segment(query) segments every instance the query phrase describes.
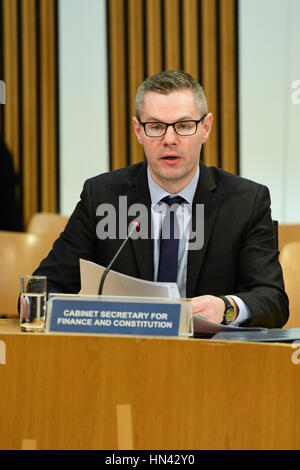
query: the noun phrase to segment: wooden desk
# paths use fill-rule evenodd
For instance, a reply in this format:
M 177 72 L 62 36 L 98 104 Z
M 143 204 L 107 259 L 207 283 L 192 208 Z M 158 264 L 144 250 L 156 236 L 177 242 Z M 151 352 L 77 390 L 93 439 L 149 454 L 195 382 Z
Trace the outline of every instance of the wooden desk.
M 292 363 L 292 354 L 297 351 L 287 344 L 239 343 L 192 339 L 81 336 L 21 333 L 15 320 L 0 320 L 0 363 L 5 358 L 6 364 L 0 364 L 0 449 L 36 448 L 41 449 L 173 449 L 300 449 L 300 365 Z

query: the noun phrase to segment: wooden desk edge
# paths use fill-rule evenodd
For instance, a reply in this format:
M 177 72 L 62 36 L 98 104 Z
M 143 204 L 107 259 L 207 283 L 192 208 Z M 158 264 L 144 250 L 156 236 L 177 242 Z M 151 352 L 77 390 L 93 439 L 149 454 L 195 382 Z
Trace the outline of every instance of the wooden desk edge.
M 276 346 L 287 347 L 291 347 L 291 343 L 277 342 L 265 342 L 243 341 L 224 340 L 209 338 L 199 338 L 180 336 L 162 336 L 140 335 L 111 335 L 107 334 L 73 333 L 42 332 L 42 333 L 37 332 L 31 333 L 21 331 L 19 325 L 19 318 L 8 318 L 6 319 L 0 319 L 0 338 L 2 335 L 43 336 L 49 337 L 58 336 L 90 337 L 109 338 L 131 338 L 139 341 L 144 340 L 171 340 L 190 341 L 202 343 L 207 343 L 213 345 L 239 344 L 248 345 L 250 344 L 255 345 L 259 344 L 264 347 Z

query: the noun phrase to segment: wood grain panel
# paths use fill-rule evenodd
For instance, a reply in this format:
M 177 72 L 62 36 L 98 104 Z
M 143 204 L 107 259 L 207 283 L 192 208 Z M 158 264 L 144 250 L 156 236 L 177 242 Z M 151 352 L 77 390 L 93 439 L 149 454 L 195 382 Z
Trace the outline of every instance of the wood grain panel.
M 202 0 L 201 5 L 201 16 L 202 20 L 201 24 L 202 36 L 202 68 L 201 72 L 202 78 L 202 83 L 208 103 L 208 110 L 213 113 L 214 118 L 212 130 L 208 141 L 204 146 L 203 151 L 203 161 L 208 165 L 218 166 L 218 120 L 221 118 L 218 115 L 218 100 L 217 75 L 218 71 L 217 62 L 217 30 L 216 17 L 217 9 L 216 0 Z
M 165 33 L 165 69 L 172 69 L 176 70 L 180 69 L 180 28 L 179 5 L 179 0 L 164 0 L 164 9 L 165 13 L 164 17 L 165 21 L 164 25 Z
M 135 164 L 144 159 L 144 153 L 142 147 L 138 143 L 131 122 L 132 116 L 135 116 L 135 98 L 137 89 L 144 79 L 144 63 L 143 32 L 143 3 L 139 0 L 128 0 L 128 18 L 127 27 L 128 31 L 129 53 L 129 105 L 128 128 L 130 143 L 130 153 L 129 158 L 130 164 Z
M 56 113 L 56 72 L 55 68 L 56 64 L 55 59 L 55 15 L 54 2 L 47 0 L 40 0 L 40 28 L 39 32 L 40 44 L 40 53 L 41 67 L 40 74 L 41 80 L 40 84 L 41 88 L 41 153 L 42 160 L 41 169 L 41 183 L 42 187 L 41 200 L 41 210 L 45 212 L 56 212 Z
M 24 230 L 32 215 L 41 210 L 53 212 L 57 210 L 56 189 L 58 184 L 56 166 L 58 148 L 56 131 L 58 127 L 57 122 L 58 113 L 57 106 L 57 60 L 56 37 L 57 25 L 56 8 L 57 4 L 56 0 L 2 0 L 2 21 L 3 51 L 4 79 L 7 85 L 7 101 L 3 113 L 5 130 L 4 134 L 5 142 L 13 156 L 15 169 L 20 175 L 21 183 Z
M 197 80 L 199 76 L 199 38 L 201 34 L 201 30 L 198 24 L 198 0 L 189 0 L 183 2 L 183 60 L 184 70 L 192 75 Z
M 20 333 L 18 324 L 5 330 L 5 320 L 0 320 L 0 339 L 6 345 L 6 365 L 0 365 L 1 404 L 0 440 L 2 449 L 19 449 L 23 438 L 36 440 L 38 450 L 118 449 L 118 424 L 116 406 L 125 404 L 127 413 L 125 425 L 132 429 L 133 450 L 152 449 L 261 450 L 300 449 L 298 426 L 300 415 L 300 367 L 292 362 L 292 355 L 296 351 L 288 344 L 246 343 L 192 339 L 66 335 Z
M 122 166 L 127 162 L 134 163 L 143 159 L 143 153 L 138 149 L 132 129 L 128 123 L 131 119 L 136 91 L 145 75 L 150 76 L 163 69 L 184 69 L 197 79 L 200 77 L 207 98 L 209 111 L 213 113 L 214 121 L 211 136 L 202 151 L 202 158 L 206 164 L 220 166 L 235 173 L 238 168 L 237 129 L 236 74 L 236 36 L 235 32 L 236 0 L 125 0 L 112 0 L 107 2 L 109 10 L 110 63 L 111 83 L 110 95 L 111 99 L 111 118 L 110 122 L 112 165 L 113 169 Z M 147 55 L 142 58 L 143 52 Z
M 126 152 L 127 150 L 127 112 L 126 95 L 127 93 L 125 79 L 125 41 L 124 18 L 125 13 L 124 8 L 124 2 L 119 0 L 109 0 L 107 4 L 109 11 L 109 58 L 110 74 L 110 123 L 111 153 L 112 157 L 111 162 L 111 168 L 115 169 L 126 166 L 127 162 Z
M 132 413 L 130 404 L 121 404 L 116 406 L 117 421 L 118 437 L 118 450 L 133 450 L 132 424 Z
M 4 117 L 5 137 L 5 142 L 11 153 L 13 158 L 15 171 L 19 172 L 19 95 L 18 62 L 18 15 L 17 0 L 3 0 L 2 4 L 3 12 L 3 51 L 4 73 L 4 80 L 6 84 L 6 100 Z
M 37 156 L 37 140 L 38 136 L 37 125 L 37 87 L 36 64 L 36 12 L 34 0 L 21 0 L 22 24 L 22 69 L 23 79 L 22 83 L 23 113 L 23 184 L 24 192 L 23 196 L 24 212 L 24 223 L 26 228 L 32 214 L 38 211 L 38 197 Z
M 27 450 L 36 450 L 37 448 L 37 441 L 34 439 L 22 439 L 21 445 L 21 449 L 22 451 Z
M 146 26 L 147 48 L 147 76 L 151 76 L 161 71 L 162 69 L 162 45 L 161 22 L 161 0 L 146 0 Z
M 236 28 L 235 19 L 235 0 L 224 0 L 220 2 L 220 62 L 221 84 L 221 117 L 222 135 L 221 139 L 222 155 L 222 168 L 235 174 L 237 169 L 236 126 L 236 81 L 235 32 Z

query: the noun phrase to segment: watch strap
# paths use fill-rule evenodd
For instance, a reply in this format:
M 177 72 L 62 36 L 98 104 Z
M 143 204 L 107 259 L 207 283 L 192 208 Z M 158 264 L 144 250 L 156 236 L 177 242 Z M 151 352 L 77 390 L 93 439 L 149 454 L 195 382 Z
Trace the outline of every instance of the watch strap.
M 226 297 L 222 295 L 218 295 L 217 297 L 221 298 L 224 302 L 225 303 L 225 307 L 224 311 L 222 324 L 229 324 L 232 322 L 228 321 L 227 320 L 226 315 L 230 310 L 230 312 L 234 312 L 234 307 L 230 302 L 227 297 Z

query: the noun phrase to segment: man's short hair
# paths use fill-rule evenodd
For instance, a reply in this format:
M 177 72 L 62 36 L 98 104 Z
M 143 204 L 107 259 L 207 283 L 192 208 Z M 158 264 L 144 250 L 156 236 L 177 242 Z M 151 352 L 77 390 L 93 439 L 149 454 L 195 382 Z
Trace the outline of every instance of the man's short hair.
M 135 104 L 136 116 L 140 117 L 142 111 L 144 99 L 147 92 L 151 91 L 162 94 L 168 94 L 174 91 L 190 89 L 194 95 L 196 105 L 199 109 L 200 114 L 203 114 L 207 113 L 207 104 L 204 92 L 202 86 L 189 74 L 183 71 L 166 70 L 149 77 L 141 84 L 137 91 Z

